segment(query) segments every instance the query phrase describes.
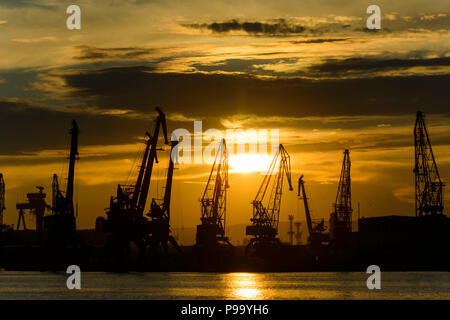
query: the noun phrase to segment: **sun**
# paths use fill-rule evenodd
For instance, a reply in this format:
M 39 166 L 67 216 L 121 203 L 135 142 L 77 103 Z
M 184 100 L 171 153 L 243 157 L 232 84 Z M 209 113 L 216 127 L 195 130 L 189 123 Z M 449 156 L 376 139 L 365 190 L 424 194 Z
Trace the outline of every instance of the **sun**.
M 230 172 L 237 173 L 264 172 L 268 170 L 271 160 L 271 158 L 266 154 L 244 153 L 246 154 L 241 154 L 231 155 L 229 158 L 229 164 Z

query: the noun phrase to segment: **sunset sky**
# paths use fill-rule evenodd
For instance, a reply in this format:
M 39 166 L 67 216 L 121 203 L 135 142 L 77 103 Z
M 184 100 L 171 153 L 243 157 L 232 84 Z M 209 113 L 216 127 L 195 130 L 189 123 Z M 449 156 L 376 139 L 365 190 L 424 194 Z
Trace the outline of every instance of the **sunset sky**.
M 193 120 L 203 120 L 203 129 L 279 129 L 280 139 L 291 156 L 294 190 L 299 176 L 303 173 L 315 218 L 328 218 L 335 198 L 344 148 L 349 148 L 352 162 L 352 198 L 355 211 L 360 201 L 362 216 L 414 215 L 413 132 L 416 110 L 424 111 L 441 177 L 445 183 L 450 175 L 450 2 L 446 0 L 409 1 L 311 0 L 258 0 L 236 1 L 214 0 L 56 1 L 0 0 L 0 170 L 6 181 L 6 203 L 5 224 L 17 224 L 16 202 L 22 202 L 25 195 L 39 185 L 44 186 L 50 203 L 52 173 L 66 176 L 70 120 L 77 119 L 80 130 L 80 159 L 77 163 L 76 199 L 79 211 L 78 228 L 93 228 L 97 217 L 103 215 L 117 184 L 126 182 L 146 131 L 153 130 L 154 106 L 160 106 L 167 115 L 169 132 L 179 127 L 194 132 Z M 210 165 L 180 164 L 174 174 L 172 213 L 172 227 L 192 227 L 200 222 L 200 199 L 210 169 Z M 227 224 L 242 224 L 250 221 L 251 204 L 262 178 L 259 172 L 231 172 Z M 281 220 L 286 221 L 288 213 L 304 220 L 295 191 L 289 193 L 285 184 Z M 369 4 L 379 4 L 382 14 L 380 31 L 366 30 L 366 9 Z M 71 3 L 81 6 L 81 30 L 68 30 L 66 9 Z M 163 150 L 160 164 L 155 167 L 152 191 L 160 190 L 168 153 Z

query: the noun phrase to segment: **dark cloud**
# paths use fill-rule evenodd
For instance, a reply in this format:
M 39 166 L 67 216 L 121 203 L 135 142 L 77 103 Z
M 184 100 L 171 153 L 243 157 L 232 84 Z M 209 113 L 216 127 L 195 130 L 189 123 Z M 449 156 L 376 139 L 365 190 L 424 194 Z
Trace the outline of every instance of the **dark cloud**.
M 311 71 L 319 73 L 335 74 L 357 72 L 378 71 L 395 70 L 416 67 L 437 67 L 450 66 L 450 57 L 444 57 L 440 58 L 418 59 L 382 59 L 360 58 L 351 58 L 343 60 L 329 60 L 322 64 L 315 65 L 310 68 Z
M 380 115 L 414 114 L 419 108 L 427 112 L 449 114 L 448 101 L 450 101 L 450 91 L 446 89 L 450 80 L 450 75 L 395 77 L 381 77 L 360 79 L 312 80 L 299 78 L 285 79 L 259 79 L 251 76 L 195 73 L 186 74 L 180 73 L 156 73 L 143 66 L 133 68 L 114 68 L 90 71 L 66 73 L 60 75 L 64 83 L 64 88 L 71 88 L 71 98 L 77 98 L 88 104 L 107 109 L 115 108 L 148 111 L 150 106 L 158 105 L 171 112 L 178 112 L 203 119 L 210 117 L 223 117 L 235 114 L 248 114 L 288 116 Z
M 156 49 L 143 48 L 137 47 L 106 48 L 93 47 L 84 45 L 82 46 L 78 46 L 77 48 L 80 52 L 80 54 L 74 58 L 81 60 L 126 60 L 133 59 L 142 58 L 156 52 Z
M 134 143 L 137 137 L 142 137 L 146 130 L 150 130 L 153 125 L 151 120 L 145 119 L 132 119 L 111 115 L 101 115 L 79 112 L 62 111 L 52 110 L 45 106 L 21 99 L 0 99 L 0 136 L 10 138 L 1 140 L 0 155 L 27 153 L 32 153 L 44 149 L 63 149 L 67 147 L 69 127 L 72 119 L 76 119 L 80 128 L 80 145 L 102 145 Z M 152 112 L 155 108 L 148 106 L 148 113 Z
M 313 44 L 322 43 L 339 42 L 343 42 L 349 40 L 348 38 L 322 38 L 320 39 L 303 40 L 295 41 L 291 41 L 292 44 Z
M 372 119 L 358 121 L 351 118 L 358 115 L 409 115 L 413 126 L 415 112 L 420 109 L 429 114 L 438 114 L 450 116 L 448 105 L 450 94 L 447 88 L 450 79 L 450 75 L 435 76 L 393 77 L 347 80 L 272 79 L 265 80 L 244 75 L 156 73 L 145 67 L 123 68 L 66 72 L 60 75 L 65 89 L 70 88 L 71 95 L 67 97 L 68 101 L 77 100 L 77 105 L 68 105 L 52 110 L 48 106 L 21 99 L 0 98 L 0 135 L 9 138 L 2 140 L 0 154 L 30 153 L 44 149 L 63 149 L 67 146 L 68 132 L 71 119 L 77 119 L 81 130 L 80 145 L 104 145 L 133 143 L 154 125 L 149 117 L 128 117 L 119 113 L 107 113 L 116 109 L 151 115 L 157 104 L 168 114 L 179 113 L 203 121 L 203 128 L 222 128 L 222 119 L 238 114 L 251 114 L 261 117 L 269 116 L 302 118 L 312 116 L 322 117 L 343 116 L 339 123 L 302 120 L 296 122 L 294 127 L 306 130 L 317 128 L 356 130 L 366 127 L 375 127 L 380 122 Z M 411 144 L 410 137 L 386 133 L 385 135 L 357 135 L 345 141 L 327 139 L 316 142 L 298 140 L 304 150 L 337 150 L 349 145 L 365 150 L 373 148 L 394 148 Z M 168 120 L 169 132 L 176 128 L 185 128 L 192 132 L 192 123 L 188 118 L 183 122 L 175 122 Z M 263 123 L 267 127 L 290 127 L 292 123 L 275 121 Z M 450 138 L 447 134 L 435 137 L 433 144 L 448 144 Z M 404 119 L 385 120 L 390 126 L 405 125 Z M 90 112 L 94 110 L 107 112 Z M 60 100 L 59 105 L 64 105 Z
M 277 35 L 298 34 L 302 33 L 306 30 L 302 25 L 290 23 L 283 19 L 280 19 L 274 22 L 243 22 L 236 20 L 227 21 L 223 22 L 217 22 L 201 24 L 186 24 L 182 26 L 199 29 L 206 29 L 211 31 L 215 33 L 227 33 L 231 31 L 243 31 L 249 34 L 256 35 Z
M 325 21 L 321 18 L 317 18 L 315 23 L 306 26 L 295 21 L 291 20 L 282 19 L 258 21 L 243 21 L 236 19 L 225 21 L 219 21 L 208 23 L 183 24 L 182 26 L 190 28 L 207 30 L 217 34 L 227 34 L 233 31 L 241 31 L 256 36 L 284 36 L 297 35 L 314 36 L 334 34 L 339 34 L 343 37 L 348 37 L 349 32 L 358 33 L 369 33 L 373 35 L 382 36 L 395 32 L 412 32 L 443 31 L 448 30 L 450 23 L 450 14 L 434 12 L 429 14 L 403 15 L 382 15 L 382 24 L 380 30 L 370 30 L 366 28 L 366 23 L 367 15 L 340 17 L 330 17 Z M 304 43 L 323 43 L 316 40 Z

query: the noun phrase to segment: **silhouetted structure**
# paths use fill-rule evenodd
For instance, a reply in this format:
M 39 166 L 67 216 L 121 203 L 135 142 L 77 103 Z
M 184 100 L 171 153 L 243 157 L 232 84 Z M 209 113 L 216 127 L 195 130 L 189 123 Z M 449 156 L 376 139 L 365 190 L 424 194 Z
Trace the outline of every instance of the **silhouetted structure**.
M 350 172 L 351 164 L 348 148 L 344 152 L 344 156 L 336 199 L 334 206 L 334 212 L 331 213 L 330 218 L 330 234 L 331 240 L 338 242 L 347 238 L 351 232 L 352 216 L 351 193 L 351 181 Z
M 301 243 L 301 238 L 302 234 L 300 230 L 301 222 L 295 222 L 296 231 L 295 236 L 296 241 L 296 245 L 300 245 Z
M 45 201 L 46 195 L 43 191 L 44 187 L 40 186 L 35 187 L 40 191 L 36 193 L 28 193 L 27 196 L 28 202 L 24 203 L 17 203 L 15 208 L 19 210 L 19 216 L 17 226 L 17 230 L 19 230 L 22 223 L 23 227 L 23 230 L 26 230 L 25 218 L 24 214 L 25 214 L 24 210 L 30 210 L 30 213 L 35 216 L 35 227 L 37 232 L 40 233 L 44 230 L 44 225 L 43 225 L 45 210 L 48 206 Z
M 423 114 L 419 111 L 417 114 L 414 130 L 415 152 L 415 166 L 414 170 L 415 176 L 415 201 L 416 217 L 421 217 L 424 215 L 428 215 L 443 214 L 443 184 L 440 178 L 426 127 Z
M 52 247 L 76 247 L 80 245 L 80 240 L 76 232 L 76 221 L 73 202 L 75 169 L 75 164 L 78 154 L 78 139 L 79 131 L 78 126 L 75 120 L 73 120 L 70 132 L 71 137 L 68 172 L 66 191 L 65 194 L 59 188 L 58 177 L 57 179 L 56 173 L 53 177 L 53 185 L 52 214 L 48 216 L 44 217 L 44 225 L 48 235 L 48 245 Z
M 287 233 L 289 237 L 289 244 L 292 245 L 293 245 L 293 235 L 294 237 L 293 224 L 294 216 L 292 215 L 288 215 L 289 225 L 289 231 Z
M 448 253 L 450 242 L 450 221 L 443 213 L 443 184 L 439 175 L 425 123 L 424 116 L 421 112 L 417 112 L 414 130 L 415 158 L 414 170 L 415 176 L 415 216 L 389 216 L 366 218 L 359 219 L 358 235 L 359 239 L 359 259 L 364 262 L 377 261 L 389 268 L 396 269 L 401 265 L 403 269 L 414 270 L 447 270 L 450 266 L 450 259 Z
M 197 226 L 196 242 L 195 249 L 211 252 L 220 246 L 232 246 L 225 234 L 226 214 L 226 197 L 229 186 L 228 181 L 228 156 L 225 139 L 222 139 L 217 151 L 211 170 L 205 190 L 201 200 L 201 224 Z
M 158 138 L 161 127 L 163 131 L 165 144 L 168 144 L 166 120 L 165 115 L 159 108 L 155 108 L 158 114 L 155 120 L 155 124 L 153 135 L 146 133 L 147 138 L 146 145 L 139 172 L 135 185 L 118 185 L 116 197 L 111 197 L 110 206 L 106 211 L 107 218 L 98 217 L 98 222 L 103 232 L 111 234 L 108 238 L 106 246 L 116 258 L 122 261 L 128 259 L 131 241 L 139 248 L 139 258 L 142 263 L 146 256 L 146 250 L 149 243 L 149 235 L 152 231 L 148 219 L 143 215 L 149 190 L 153 166 L 155 161 L 158 162 L 157 157 L 157 146 Z
M 290 157 L 282 144 L 280 144 L 267 173 L 264 178 L 255 198 L 252 203 L 253 207 L 253 216 L 251 219 L 252 225 L 246 227 L 246 235 L 252 236 L 247 247 L 248 250 L 255 249 L 258 251 L 258 247 L 263 247 L 279 245 L 280 241 L 277 237 L 282 191 L 284 174 L 286 175 L 289 185 L 289 190 L 292 191 Z M 272 176 L 275 176 L 274 183 L 271 190 L 267 207 L 262 204 L 269 186 Z M 278 162 L 279 158 L 279 166 L 278 171 L 275 175 L 275 169 Z
M 329 240 L 329 234 L 325 233 L 326 229 L 323 218 L 320 222 L 314 222 L 312 221 L 308 203 L 308 199 L 306 195 L 305 187 L 303 178 L 302 174 L 298 181 L 298 195 L 299 199 L 303 200 L 307 226 L 309 234 L 308 239 L 308 243 L 315 249 L 321 245 L 328 244 Z
M 182 252 L 175 239 L 170 233 L 170 208 L 172 185 L 174 165 L 173 158 L 173 151 L 178 151 L 175 149 L 179 141 L 171 141 L 171 146 L 169 158 L 169 166 L 167 172 L 166 182 L 165 187 L 164 198 L 160 200 L 153 197 L 150 208 L 150 212 L 146 215 L 151 218 L 149 225 L 150 237 L 149 241 L 154 253 L 161 246 L 166 254 L 168 251 L 168 245 L 169 241 L 179 252 Z

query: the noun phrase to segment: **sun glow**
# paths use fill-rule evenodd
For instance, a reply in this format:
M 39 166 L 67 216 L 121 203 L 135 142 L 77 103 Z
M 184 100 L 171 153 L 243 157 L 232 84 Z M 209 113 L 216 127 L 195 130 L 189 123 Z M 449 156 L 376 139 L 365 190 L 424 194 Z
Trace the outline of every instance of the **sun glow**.
M 231 273 L 226 275 L 226 280 L 228 285 L 231 290 L 231 294 L 234 299 L 259 299 L 264 298 L 262 291 L 258 284 L 262 282 L 262 276 L 257 274 L 247 273 Z
M 238 173 L 261 172 L 263 173 L 267 171 L 272 160 L 270 156 L 266 154 L 260 154 L 248 153 L 250 154 L 244 153 L 246 154 L 241 154 L 231 155 L 229 158 L 229 164 L 230 172 Z

